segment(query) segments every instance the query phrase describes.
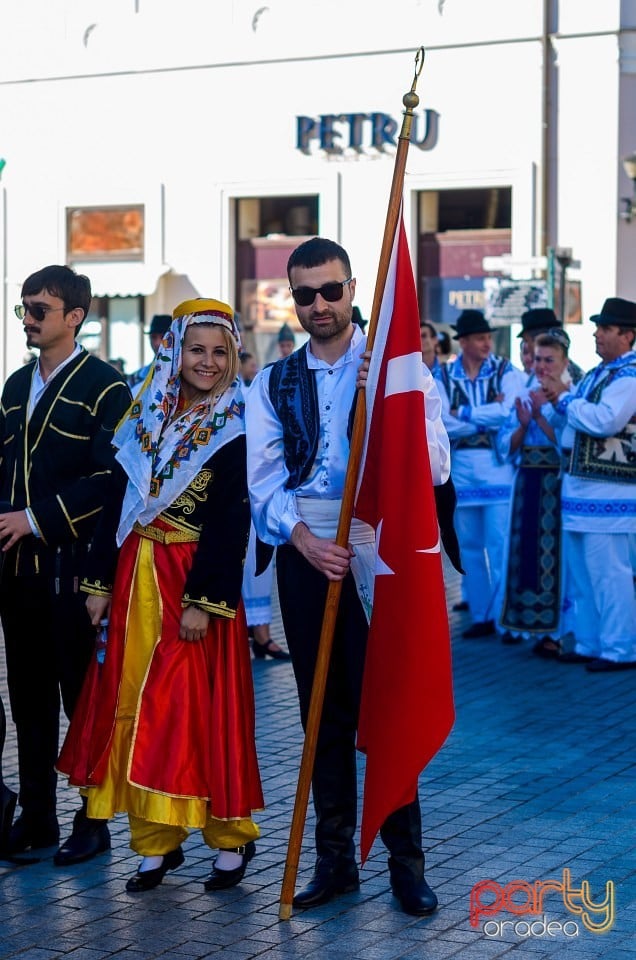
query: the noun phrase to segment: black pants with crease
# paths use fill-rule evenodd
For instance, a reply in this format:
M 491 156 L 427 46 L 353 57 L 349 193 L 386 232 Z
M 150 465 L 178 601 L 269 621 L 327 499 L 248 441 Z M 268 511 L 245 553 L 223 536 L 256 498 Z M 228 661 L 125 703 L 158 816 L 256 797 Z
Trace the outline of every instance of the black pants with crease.
M 60 699 L 67 717 L 71 718 L 94 647 L 95 633 L 85 607 L 86 595 L 77 591 L 77 578 L 60 582 L 45 574 L 21 576 L 7 574 L 6 565 L 0 584 L 0 612 L 4 634 L 10 706 L 17 733 L 20 790 L 19 801 L 24 817 L 37 823 L 55 815 L 57 777 L 54 767 L 58 756 Z
M 352 575 L 348 573 L 343 584 L 326 687 L 312 780 L 312 791 L 317 820 L 315 837 L 317 856 L 334 862 L 353 861 L 355 857 L 354 835 L 357 821 L 356 737 L 368 627 Z M 313 567 L 292 545 L 278 547 L 276 560 L 277 580 L 283 624 L 297 684 L 302 726 L 306 727 L 328 584 L 327 578 Z M 391 856 L 390 866 L 409 870 L 417 880 L 423 876 L 424 860 L 421 844 L 421 817 L 418 797 L 414 801 L 390 815 L 381 828 L 381 837 Z

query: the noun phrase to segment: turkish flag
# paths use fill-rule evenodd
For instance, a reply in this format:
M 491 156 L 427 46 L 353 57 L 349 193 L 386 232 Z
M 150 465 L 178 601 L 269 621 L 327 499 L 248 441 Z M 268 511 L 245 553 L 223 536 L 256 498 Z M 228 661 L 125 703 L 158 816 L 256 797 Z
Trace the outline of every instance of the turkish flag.
M 415 799 L 419 774 L 444 743 L 454 722 L 450 642 L 440 548 L 440 540 L 426 435 L 423 375 L 417 298 L 404 226 L 399 218 L 367 379 L 367 429 L 356 494 L 355 515 L 376 528 L 376 562 L 373 605 L 364 673 L 357 746 L 367 756 L 361 830 L 361 855 L 363 864 L 379 830 L 388 815 Z

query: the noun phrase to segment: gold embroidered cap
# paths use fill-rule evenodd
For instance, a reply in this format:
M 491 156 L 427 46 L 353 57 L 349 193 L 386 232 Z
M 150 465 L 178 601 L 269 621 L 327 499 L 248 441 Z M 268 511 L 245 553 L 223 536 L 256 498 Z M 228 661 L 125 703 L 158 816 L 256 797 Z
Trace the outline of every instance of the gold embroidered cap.
M 234 319 L 234 312 L 231 306 L 221 301 L 208 298 L 197 298 L 182 302 L 173 310 L 173 319 L 184 317 L 192 317 L 191 322 L 210 322 L 223 326 L 230 331 L 236 340 L 240 341 L 239 331 Z

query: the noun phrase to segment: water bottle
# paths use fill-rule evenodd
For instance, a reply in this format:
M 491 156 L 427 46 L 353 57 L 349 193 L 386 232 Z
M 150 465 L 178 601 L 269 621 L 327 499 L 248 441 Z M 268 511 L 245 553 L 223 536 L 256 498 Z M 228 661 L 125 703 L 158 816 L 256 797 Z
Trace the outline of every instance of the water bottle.
M 96 636 L 96 657 L 97 663 L 101 665 L 104 663 L 105 659 L 107 643 L 108 626 L 109 622 L 107 618 L 100 621 Z

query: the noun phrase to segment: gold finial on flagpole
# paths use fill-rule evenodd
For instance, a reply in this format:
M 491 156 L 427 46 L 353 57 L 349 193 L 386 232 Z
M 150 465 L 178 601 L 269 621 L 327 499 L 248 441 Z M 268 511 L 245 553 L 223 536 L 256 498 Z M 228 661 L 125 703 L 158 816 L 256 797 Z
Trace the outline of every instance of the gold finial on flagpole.
M 410 140 L 411 128 L 413 119 L 414 111 L 419 105 L 419 97 L 415 92 L 418 80 L 421 74 L 423 68 L 425 56 L 425 50 L 422 45 L 418 50 L 415 59 L 415 68 L 413 81 L 410 91 L 405 94 L 402 99 L 405 108 L 402 128 L 399 135 L 399 139 L 403 139 Z

